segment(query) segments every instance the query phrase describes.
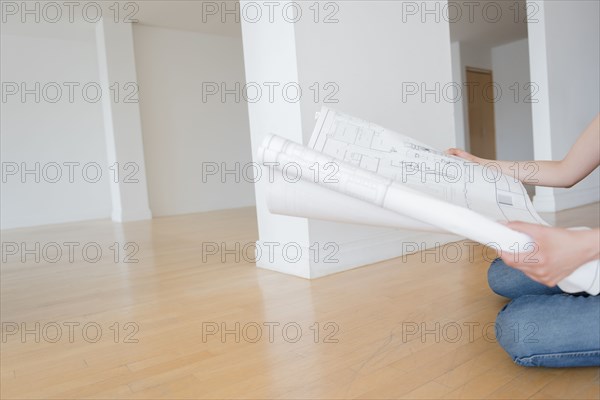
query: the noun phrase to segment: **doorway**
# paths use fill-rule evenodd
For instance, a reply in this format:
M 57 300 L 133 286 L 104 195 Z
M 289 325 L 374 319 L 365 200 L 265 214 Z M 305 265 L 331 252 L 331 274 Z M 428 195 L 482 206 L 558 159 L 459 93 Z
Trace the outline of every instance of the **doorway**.
M 495 121 L 494 108 L 495 95 L 494 90 L 492 71 L 488 70 L 469 67 L 466 68 L 466 84 L 468 95 L 468 132 L 470 152 L 475 155 L 487 159 L 496 159 Z

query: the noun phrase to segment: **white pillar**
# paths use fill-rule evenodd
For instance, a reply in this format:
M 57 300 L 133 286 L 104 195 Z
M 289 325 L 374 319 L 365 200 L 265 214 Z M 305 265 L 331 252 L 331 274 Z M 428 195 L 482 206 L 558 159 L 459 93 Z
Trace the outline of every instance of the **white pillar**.
M 279 19 L 274 23 L 252 23 L 242 22 L 246 82 L 274 82 L 278 84 L 282 82 L 298 82 L 298 77 L 294 29 L 293 25 Z M 283 246 L 289 245 L 300 246 L 305 252 L 309 245 L 308 220 L 269 214 L 265 201 L 265 191 L 268 180 L 267 171 L 263 170 L 261 176 L 255 186 L 256 204 L 259 232 L 259 239 L 257 243 L 257 266 L 275 270 L 306 278 L 310 278 L 310 264 L 306 256 L 295 262 L 289 262 L 282 252 Z M 253 158 L 255 160 L 258 147 L 267 133 L 276 133 L 293 141 L 302 142 L 301 112 L 299 103 L 286 102 L 279 95 L 274 102 L 264 101 L 249 103 L 249 117 Z
M 115 22 L 103 19 L 96 26 L 96 36 L 100 82 L 103 94 L 102 99 L 108 166 L 111 170 L 110 179 L 112 206 L 112 219 L 119 222 L 152 218 L 149 206 L 142 137 L 141 121 L 138 100 L 133 38 L 131 23 Z

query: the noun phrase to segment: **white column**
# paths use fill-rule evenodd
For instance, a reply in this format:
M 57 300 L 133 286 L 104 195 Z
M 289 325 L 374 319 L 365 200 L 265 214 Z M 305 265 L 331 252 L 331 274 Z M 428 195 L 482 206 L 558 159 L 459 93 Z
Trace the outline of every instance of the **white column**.
M 246 82 L 254 82 L 258 83 L 273 82 L 281 87 L 281 82 L 298 82 L 298 77 L 294 29 L 293 25 L 279 19 L 273 23 L 250 23 L 243 18 L 242 25 Z M 265 192 L 268 179 L 268 171 L 264 169 L 255 185 L 256 204 L 259 232 L 259 239 L 257 243 L 257 266 L 307 278 L 310 278 L 310 263 L 306 256 L 295 262 L 290 262 L 288 256 L 283 254 L 283 247 L 298 246 L 306 251 L 309 245 L 308 220 L 275 215 L 269 212 L 265 200 Z M 273 101 L 260 101 L 248 104 L 253 159 L 256 159 L 257 150 L 267 133 L 274 133 L 297 142 L 302 142 L 301 112 L 299 104 L 288 102 L 282 99 L 279 94 Z
M 142 132 L 138 100 L 133 38 L 131 23 L 116 23 L 104 19 L 97 23 L 96 34 L 100 82 L 103 94 L 102 99 L 108 166 L 111 170 L 110 179 L 112 206 L 112 219 L 119 222 L 125 221 L 149 219 L 152 217 L 149 206 L 142 137 Z
M 529 56 L 531 81 L 538 89 L 538 93 L 533 94 L 532 111 L 532 122 L 534 145 L 534 159 L 539 160 L 552 160 L 552 137 L 550 119 L 550 107 L 547 48 L 545 26 L 546 21 L 541 11 L 535 23 L 528 23 Z M 535 208 L 540 212 L 555 211 L 556 207 L 553 188 L 537 186 L 533 200 Z M 544 5 L 542 2 L 535 2 L 534 6 L 543 9 Z

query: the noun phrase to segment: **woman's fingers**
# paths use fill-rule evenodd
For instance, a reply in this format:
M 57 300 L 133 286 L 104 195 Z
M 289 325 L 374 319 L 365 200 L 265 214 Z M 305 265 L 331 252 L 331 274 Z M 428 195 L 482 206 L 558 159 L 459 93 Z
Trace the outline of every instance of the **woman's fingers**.
M 478 162 L 478 158 L 469 153 L 461 149 L 457 148 L 450 148 L 445 151 L 446 154 L 462 158 L 471 161 Z

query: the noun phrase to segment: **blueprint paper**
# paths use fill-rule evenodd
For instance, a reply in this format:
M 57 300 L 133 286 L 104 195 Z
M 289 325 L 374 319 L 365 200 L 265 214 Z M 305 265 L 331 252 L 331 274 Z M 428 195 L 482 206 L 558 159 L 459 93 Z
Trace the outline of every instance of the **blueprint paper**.
M 516 220 L 547 225 L 535 211 L 522 184 L 513 178 L 501 174 L 499 168 L 481 166 L 456 157 L 448 156 L 413 139 L 371 123 L 323 107 L 319 114 L 313 134 L 307 147 L 274 135 L 269 135 L 260 147 L 258 157 L 261 163 L 280 169 L 283 174 L 270 183 L 267 189 L 267 204 L 271 212 L 278 214 L 343 222 L 437 232 L 450 232 L 510 253 L 533 251 L 532 241 L 527 235 L 512 230 L 498 222 Z M 596 261 L 582 267 L 564 281 L 563 290 L 575 291 L 600 292 L 600 262 Z
M 275 175 L 273 183 L 267 187 L 267 206 L 272 213 L 299 217 L 303 217 L 340 222 L 394 228 L 402 227 L 404 229 L 433 232 L 443 232 L 440 228 L 394 212 L 386 210 L 372 204 L 328 189 L 322 186 L 301 180 L 293 184 L 288 183 L 280 175 Z M 325 201 L 314 201 L 319 198 Z
M 308 146 L 310 148 L 389 178 L 445 201 L 464 207 L 487 216 L 497 221 L 519 220 L 533 223 L 546 224 L 536 212 L 521 182 L 511 177 L 499 174 L 499 169 L 492 165 L 485 168 L 478 164 L 445 154 L 407 136 L 386 129 L 377 125 L 351 117 L 323 107 L 319 115 L 316 126 Z

